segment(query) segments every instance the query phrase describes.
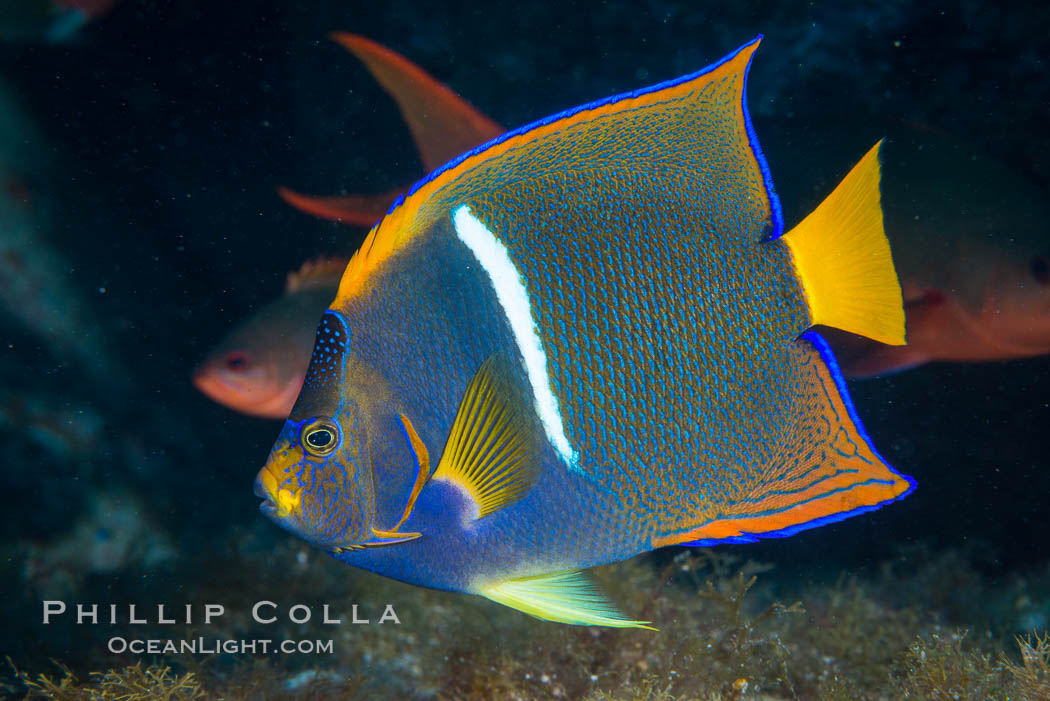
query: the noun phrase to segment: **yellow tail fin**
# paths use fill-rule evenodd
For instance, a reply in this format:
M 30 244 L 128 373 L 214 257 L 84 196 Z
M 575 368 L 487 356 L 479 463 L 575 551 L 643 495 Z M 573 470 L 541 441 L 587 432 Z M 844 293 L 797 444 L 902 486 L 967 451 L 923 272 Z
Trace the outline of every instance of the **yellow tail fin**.
M 883 226 L 879 187 L 880 180 L 879 141 L 861 160 L 826 199 L 798 225 L 784 236 L 806 293 L 814 324 L 829 326 L 858 334 L 889 345 L 905 345 L 905 317 L 900 286 Z

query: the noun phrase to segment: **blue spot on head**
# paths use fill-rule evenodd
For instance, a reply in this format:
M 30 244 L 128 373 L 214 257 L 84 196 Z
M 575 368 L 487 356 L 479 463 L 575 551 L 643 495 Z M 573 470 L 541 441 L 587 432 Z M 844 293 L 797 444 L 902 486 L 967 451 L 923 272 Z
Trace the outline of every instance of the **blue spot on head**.
M 324 314 L 317 330 L 314 348 L 304 384 L 306 387 L 317 388 L 341 381 L 347 347 L 345 339 L 349 339 L 349 331 L 338 313 L 328 310 Z

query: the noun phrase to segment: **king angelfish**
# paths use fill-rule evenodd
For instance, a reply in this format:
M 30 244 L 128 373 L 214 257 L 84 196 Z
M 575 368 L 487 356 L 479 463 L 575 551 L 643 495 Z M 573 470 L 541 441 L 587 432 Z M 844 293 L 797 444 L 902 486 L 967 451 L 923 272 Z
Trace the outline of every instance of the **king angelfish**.
M 880 210 L 877 144 L 814 212 L 785 235 L 780 207 L 746 110 L 744 82 L 757 39 L 709 68 L 675 80 L 573 109 L 500 136 L 443 166 L 419 183 L 373 228 L 343 274 L 336 298 L 322 317 L 303 389 L 255 485 L 265 513 L 287 529 L 348 564 L 416 585 L 477 594 L 547 620 L 587 625 L 643 626 L 619 613 L 588 581 L 580 570 L 667 545 L 736 542 L 786 535 L 876 508 L 907 495 L 914 483 L 885 464 L 860 424 L 830 349 L 813 327 L 830 325 L 890 344 L 904 344 L 904 311 Z

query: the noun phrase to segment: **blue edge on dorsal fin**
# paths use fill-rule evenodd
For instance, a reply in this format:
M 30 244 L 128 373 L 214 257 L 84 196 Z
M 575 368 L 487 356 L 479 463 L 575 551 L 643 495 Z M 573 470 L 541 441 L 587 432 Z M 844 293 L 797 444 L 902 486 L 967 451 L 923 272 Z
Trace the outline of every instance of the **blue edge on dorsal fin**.
M 859 434 L 877 458 L 883 462 L 889 470 L 906 481 L 910 486 L 904 493 L 892 499 L 873 505 L 860 507 L 847 511 L 823 517 L 775 531 L 758 534 L 747 534 L 720 539 L 704 539 L 683 543 L 679 545 L 703 547 L 731 543 L 753 543 L 765 538 L 780 538 L 787 537 L 802 531 L 833 523 L 864 513 L 872 511 L 905 498 L 913 492 L 917 486 L 914 479 L 893 469 L 875 448 L 857 413 L 847 388 L 842 374 L 829 344 L 817 331 L 811 329 L 802 334 L 801 338 L 813 344 L 828 368 L 849 415 Z
M 762 40 L 763 35 L 759 34 L 755 39 L 741 46 L 718 61 L 698 71 L 644 88 L 619 94 L 571 108 L 504 133 L 458 156 L 433 171 L 410 188 L 406 196 L 410 196 L 443 173 L 457 166 L 466 160 L 504 141 L 573 115 L 626 99 L 634 98 L 681 84 L 695 79 L 715 69 L 731 60 L 743 50 Z M 774 240 L 783 235 L 784 224 L 780 203 L 774 189 L 769 168 L 753 128 L 747 105 L 747 78 L 751 64 L 750 58 L 745 71 L 742 89 L 742 109 L 749 142 L 761 170 L 771 209 L 772 227 L 766 240 Z M 386 212 L 387 216 L 404 203 L 406 195 L 399 195 Z

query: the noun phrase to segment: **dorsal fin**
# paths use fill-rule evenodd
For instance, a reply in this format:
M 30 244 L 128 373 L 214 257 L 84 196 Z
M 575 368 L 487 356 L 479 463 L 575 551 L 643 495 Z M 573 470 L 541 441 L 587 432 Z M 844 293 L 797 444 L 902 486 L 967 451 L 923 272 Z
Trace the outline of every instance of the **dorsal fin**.
M 304 262 L 299 270 L 289 273 L 286 280 L 285 293 L 292 293 L 314 289 L 335 287 L 339 282 L 348 261 L 344 258 L 335 257 L 331 258 L 322 257 Z
M 330 37 L 361 60 L 386 92 L 395 100 L 409 128 L 424 165 L 429 172 L 456 156 L 494 138 L 506 130 L 477 110 L 464 99 L 403 56 L 373 41 L 354 34 L 335 32 Z
M 724 139 L 750 145 L 752 153 L 758 154 L 742 99 L 747 68 L 760 40 L 756 39 L 716 64 L 701 71 L 648 88 L 589 103 L 511 131 L 451 161 L 414 186 L 404 201 L 396 201 L 385 217 L 369 233 L 358 252 L 353 256 L 341 281 L 334 307 L 342 306 L 362 290 L 370 274 L 463 199 L 490 190 L 493 182 L 507 183 L 545 177 L 554 171 L 630 168 L 639 163 L 665 162 L 672 165 L 685 158 L 704 163 L 722 153 L 714 141 L 686 137 L 717 124 Z M 767 175 L 762 158 L 734 160 L 732 166 L 748 170 L 740 175 L 753 183 L 753 199 L 776 231 L 781 225 L 776 201 L 763 178 Z M 631 149 L 648 151 L 644 158 L 635 158 Z

